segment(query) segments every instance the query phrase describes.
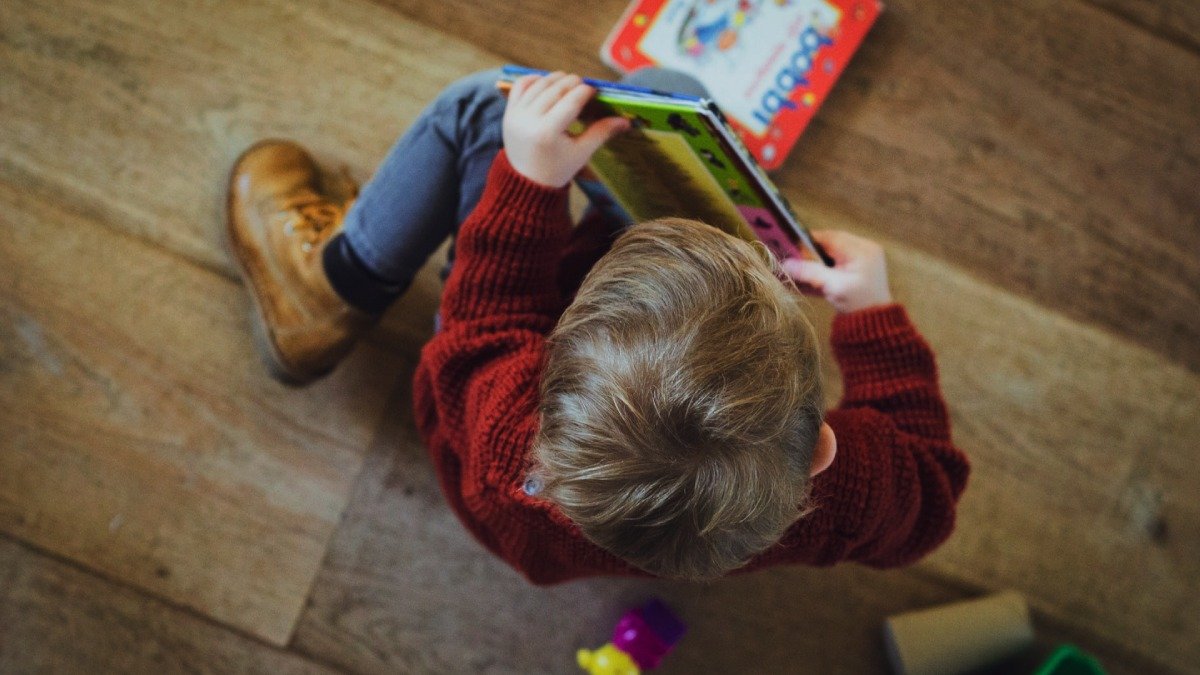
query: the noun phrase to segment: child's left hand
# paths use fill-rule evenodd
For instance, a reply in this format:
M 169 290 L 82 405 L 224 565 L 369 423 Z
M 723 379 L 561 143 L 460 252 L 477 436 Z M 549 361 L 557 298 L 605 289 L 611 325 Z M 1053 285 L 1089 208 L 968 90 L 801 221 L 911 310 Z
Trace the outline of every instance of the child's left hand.
M 556 188 L 564 186 L 585 166 L 594 152 L 609 139 L 629 128 L 629 121 L 621 117 L 609 117 L 595 121 L 580 134 L 572 137 L 567 131 L 596 91 L 577 76 L 556 72 L 545 76 L 529 75 L 515 81 L 510 91 L 503 121 L 503 142 L 510 165 L 525 177 L 537 183 Z

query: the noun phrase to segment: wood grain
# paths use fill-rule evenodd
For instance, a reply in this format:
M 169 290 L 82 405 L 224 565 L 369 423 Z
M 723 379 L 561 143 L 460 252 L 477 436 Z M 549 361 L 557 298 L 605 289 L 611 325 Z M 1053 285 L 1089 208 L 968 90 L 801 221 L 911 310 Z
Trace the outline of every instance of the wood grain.
M 307 145 L 333 175 L 344 167 L 360 182 L 368 178 L 401 132 L 445 85 L 463 75 L 499 64 L 499 60 L 447 35 L 424 28 L 369 3 L 356 1 L 307 3 L 302 8 L 281 0 L 170 4 L 125 0 L 101 3 L 72 0 L 52 6 L 23 0 L 6 4 L 0 23 L 0 153 L 10 174 L 19 176 L 23 188 L 106 227 L 144 239 L 231 278 L 236 275 L 220 238 L 226 176 L 235 159 L 249 144 L 266 137 L 291 137 Z M 430 274 L 416 281 L 418 290 L 399 303 L 386 323 L 386 334 L 414 352 L 428 335 L 437 283 Z
M 1108 10 L 1128 21 L 1166 40 L 1173 42 L 1186 49 L 1200 54 L 1200 5 L 1190 0 L 1087 0 L 1093 4 Z
M 365 3 L 325 3 L 300 12 L 286 3 L 212 3 L 183 7 L 128 1 L 47 6 L 31 2 L 12 4 L 0 18 L 0 186 L 4 199 L 2 362 L 5 437 L 0 458 L 0 529 L 277 643 L 286 641 L 357 469 L 361 451 L 383 405 L 379 387 L 390 386 L 389 357 L 369 349 L 336 379 L 301 393 L 268 383 L 250 346 L 247 308 L 220 239 L 225 174 L 237 153 L 261 136 L 312 138 L 316 153 L 332 167 L 351 164 L 361 178 L 386 151 L 397 133 L 449 80 L 489 64 L 478 52 Z M 436 281 L 425 273 L 378 339 L 415 351 L 429 331 Z M 435 65 L 415 67 L 432 52 L 441 55 Z
M 819 228 L 815 213 L 835 212 L 869 234 L 891 238 L 951 261 L 988 280 L 1074 318 L 1106 327 L 1195 370 L 1200 370 L 1200 202 L 1200 55 L 1141 31 L 1111 13 L 1078 1 L 1034 0 L 1000 3 L 935 3 L 899 0 L 890 3 L 832 94 L 776 178 L 802 215 Z M 487 47 L 512 61 L 603 76 L 596 49 L 627 3 L 617 0 L 565 5 L 535 0 L 517 0 L 499 5 L 460 1 L 378 0 L 407 15 Z
M 923 570 L 878 572 L 852 565 L 823 570 L 800 568 L 782 569 L 700 585 L 624 579 L 593 579 L 547 588 L 534 588 L 472 540 L 448 509 L 412 425 L 411 414 L 390 419 L 375 442 L 345 518 L 334 539 L 292 646 L 302 654 L 315 655 L 356 673 L 408 672 L 553 673 L 571 671 L 575 649 L 603 645 L 620 613 L 652 596 L 663 597 L 689 625 L 689 633 L 661 668 L 664 673 L 720 672 L 725 673 L 876 673 L 889 671 L 879 627 L 890 614 L 961 600 L 1004 585 L 1001 579 L 979 587 Z M 995 669 L 996 673 L 1029 672 L 1057 645 L 1071 641 L 1098 655 L 1111 673 L 1174 672 L 1170 665 L 1088 631 L 1079 621 L 1064 622 L 1035 609 L 1036 649 Z M 401 390 L 391 408 L 411 410 L 406 391 Z
M 335 672 L 306 659 L 275 649 L 133 591 L 27 549 L 9 539 L 0 537 L 0 576 L 5 580 L 0 593 L 0 672 L 11 673 L 207 673 L 318 674 Z
M 120 235 L 44 200 L 0 164 L 0 333 L 0 530 L 281 645 L 287 639 L 343 506 L 397 370 L 386 351 L 363 348 L 334 376 L 308 389 L 290 389 L 269 380 L 251 344 L 248 301 L 239 285 L 131 237 Z

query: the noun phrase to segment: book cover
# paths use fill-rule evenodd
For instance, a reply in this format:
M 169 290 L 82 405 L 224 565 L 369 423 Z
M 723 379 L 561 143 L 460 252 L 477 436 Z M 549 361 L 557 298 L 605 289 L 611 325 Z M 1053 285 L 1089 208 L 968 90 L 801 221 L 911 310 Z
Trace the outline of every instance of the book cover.
M 755 158 L 767 170 L 776 168 L 782 163 L 829 92 L 883 7 L 878 0 L 634 0 L 601 48 L 601 58 L 610 66 L 624 74 L 645 66 L 658 66 L 685 72 L 703 83 Z

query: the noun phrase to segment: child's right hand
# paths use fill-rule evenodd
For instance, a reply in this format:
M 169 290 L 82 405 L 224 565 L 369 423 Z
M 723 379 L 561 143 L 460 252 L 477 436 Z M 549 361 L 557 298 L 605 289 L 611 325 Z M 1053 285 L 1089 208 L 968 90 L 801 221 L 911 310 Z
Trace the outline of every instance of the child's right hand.
M 506 154 L 512 167 L 525 177 L 539 184 L 557 188 L 566 185 L 587 163 L 594 152 L 610 138 L 630 127 L 629 121 L 621 117 L 609 117 L 594 122 L 579 135 L 573 136 L 566 132 L 596 91 L 577 76 L 556 72 L 545 76 L 527 75 L 515 81 L 509 94 L 503 121 L 503 138 Z
M 875 242 L 843 231 L 822 230 L 812 232 L 813 238 L 824 247 L 836 264 L 831 268 L 818 261 L 791 258 L 782 262 L 783 271 L 795 281 L 803 292 L 824 297 L 840 313 L 847 313 L 893 302 L 888 283 L 885 257 L 882 247 Z

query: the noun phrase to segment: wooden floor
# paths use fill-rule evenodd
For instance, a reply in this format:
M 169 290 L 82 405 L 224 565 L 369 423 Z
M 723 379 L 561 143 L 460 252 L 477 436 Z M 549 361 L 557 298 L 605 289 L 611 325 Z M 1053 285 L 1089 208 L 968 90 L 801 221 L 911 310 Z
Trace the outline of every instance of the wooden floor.
M 601 644 L 622 608 L 658 594 L 683 614 L 692 629 L 663 672 L 883 672 L 880 621 L 890 614 L 1015 587 L 1034 607 L 1039 648 L 1013 665 L 1027 671 L 1054 646 L 1071 641 L 1098 655 L 1112 673 L 1200 672 L 1200 48 L 1200 6 L 1188 0 L 1023 0 L 989 3 L 888 1 L 886 11 L 777 179 L 801 214 L 815 224 L 866 233 L 886 243 L 896 291 L 936 349 L 956 435 L 975 467 L 953 539 L 917 567 L 901 571 L 781 569 L 705 586 L 605 578 L 536 590 L 473 543 L 446 507 L 413 429 L 408 381 L 437 301 L 438 284 L 428 271 L 342 369 L 311 389 L 277 386 L 260 369 L 249 333 L 248 304 L 220 238 L 222 186 L 233 157 L 259 137 L 285 136 L 304 141 L 327 166 L 366 179 L 397 136 L 441 87 L 463 74 L 509 61 L 605 76 L 595 52 L 625 1 L 324 0 L 219 0 L 180 3 L 11 0 L 0 15 L 0 672 L 571 672 L 574 649 Z

